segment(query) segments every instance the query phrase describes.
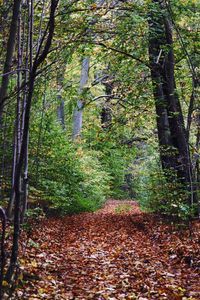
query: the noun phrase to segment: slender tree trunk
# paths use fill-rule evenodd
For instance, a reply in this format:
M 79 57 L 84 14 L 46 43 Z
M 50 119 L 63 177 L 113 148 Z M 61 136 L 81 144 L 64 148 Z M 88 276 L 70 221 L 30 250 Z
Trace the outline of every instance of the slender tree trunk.
M 64 101 L 60 95 L 58 97 L 60 103 L 59 104 L 57 108 L 57 111 L 58 119 L 61 125 L 63 130 L 65 130 L 65 111 L 64 106 L 65 108 Z
M 103 129 L 106 129 L 110 127 L 112 122 L 112 115 L 111 110 L 109 106 L 109 100 L 111 100 L 112 96 L 113 88 L 113 86 L 111 82 L 109 82 L 109 77 L 108 75 L 107 80 L 103 81 L 102 82 L 102 83 L 105 87 L 105 94 L 109 96 L 110 95 L 111 97 L 109 98 L 107 98 L 106 103 L 103 105 L 101 113 L 101 124 Z M 109 67 L 108 70 L 109 72 Z
M 200 188 L 200 170 L 199 161 L 200 157 L 199 153 L 200 143 L 200 115 L 198 112 L 195 120 L 197 129 L 196 138 L 196 144 L 193 150 L 193 157 L 192 164 L 194 176 L 195 188 L 196 194 L 198 195 L 198 192 Z M 200 220 L 200 201 L 199 197 L 197 196 L 195 200 L 196 200 L 198 207 L 198 216 Z
M 77 137 L 79 137 L 81 132 L 82 126 L 83 109 L 84 105 L 84 99 L 79 99 L 77 103 L 77 106 L 74 112 L 73 121 L 73 127 L 72 138 L 73 142 Z M 80 86 L 79 91 L 80 97 L 83 92 L 84 88 L 87 83 L 89 75 L 89 58 L 87 57 L 83 59 L 82 64 L 81 75 L 80 82 Z
M 7 91 L 9 80 L 9 73 L 11 69 L 12 61 L 14 50 L 16 36 L 17 32 L 17 28 L 18 18 L 20 10 L 20 6 L 21 0 L 14 0 L 13 9 L 13 13 L 10 28 L 8 41 L 7 46 L 6 55 L 3 72 L 4 75 L 2 79 L 0 90 L 0 126 L 2 123 L 2 119 L 3 107 L 5 102 L 6 94 L 7 96 Z
M 19 0 L 14 0 L 13 7 L 13 9 L 11 23 L 10 27 L 8 40 L 6 48 L 6 55 L 3 70 L 4 77 L 3 75 L 0 88 L 0 127 L 2 130 L 3 122 L 2 118 L 3 116 L 3 112 L 5 100 L 7 95 L 7 91 L 9 82 L 9 72 L 11 71 L 12 61 L 14 50 L 17 31 L 18 25 L 17 27 L 19 12 L 20 14 L 20 5 L 21 1 Z M 5 135 L 3 138 L 3 148 L 5 144 Z M 3 179 L 3 173 L 4 171 L 2 169 L 2 181 Z M 4 160 L 4 156 L 2 162 L 3 165 Z M 3 130 L 5 131 L 5 127 Z M 6 127 L 6 122 L 5 125 Z
M 13 242 L 11 258 L 10 264 L 6 277 L 8 282 L 9 281 L 10 281 L 14 272 L 16 266 L 18 254 L 18 246 L 20 231 L 20 215 L 21 183 L 21 173 L 25 156 L 26 150 L 27 144 L 26 146 L 28 135 L 28 131 L 30 115 L 31 102 L 33 93 L 34 84 L 35 78 L 35 74 L 32 74 L 29 81 L 29 93 L 28 95 L 29 105 L 26 106 L 25 121 L 24 131 L 23 134 L 22 143 L 19 160 L 16 166 L 14 185 L 15 197 L 14 218 L 14 227 Z
M 21 146 L 19 160 L 16 166 L 14 186 L 15 192 L 15 197 L 14 220 L 14 229 L 13 240 L 12 251 L 9 268 L 8 268 L 6 276 L 6 280 L 9 282 L 11 279 L 16 267 L 18 257 L 18 253 L 20 230 L 20 197 L 21 193 L 20 186 L 20 176 L 22 172 L 24 163 L 26 156 L 26 152 L 28 140 L 29 128 L 31 107 L 33 94 L 34 90 L 35 80 L 37 72 L 38 67 L 43 63 L 47 56 L 49 52 L 51 45 L 53 37 L 55 25 L 55 12 L 58 4 L 58 0 L 51 0 L 51 4 L 49 21 L 48 28 L 48 35 L 42 52 L 35 60 L 32 68 L 30 73 L 27 99 L 25 112 L 24 117 L 24 127 Z
M 76 107 L 75 111 L 74 109 L 73 120 L 72 137 L 72 141 L 73 141 L 80 136 L 82 127 L 83 112 L 84 104 L 84 99 L 79 99 L 77 102 Z M 79 93 L 80 95 L 83 93 L 85 85 L 87 84 L 89 75 L 89 69 L 90 59 L 89 57 L 85 57 L 82 62 L 82 65 L 80 83 Z M 100 7 L 104 4 L 105 0 L 95 0 L 94 3 L 99 7 Z M 97 18 L 93 18 L 92 22 L 93 26 L 98 20 Z M 95 40 L 95 36 L 96 36 L 94 33 L 93 37 Z
M 65 130 L 65 104 L 61 94 L 62 94 L 63 82 L 64 78 L 65 68 L 62 68 L 60 73 L 60 70 L 57 79 L 58 92 L 57 99 L 58 99 L 57 114 L 58 120 L 61 125 L 63 130 Z
M 17 69 L 19 70 L 17 73 L 17 92 L 18 90 L 17 98 L 16 113 L 16 117 L 14 133 L 13 159 L 12 166 L 12 170 L 11 191 L 11 195 L 10 200 L 8 204 L 7 210 L 7 214 L 8 218 L 11 218 L 13 209 L 15 195 L 14 190 L 14 182 L 16 165 L 19 158 L 21 143 L 21 133 L 22 135 L 21 128 L 21 114 L 22 110 L 21 101 L 21 92 L 20 92 L 22 81 L 22 75 L 20 71 L 22 67 L 22 50 L 21 25 L 22 27 L 21 20 L 21 15 L 19 12 L 18 23 L 18 38 L 17 36 L 18 44 L 18 58 Z
M 2 133 L 1 142 L 1 149 L 2 153 L 1 162 L 1 169 L 0 184 L 1 186 L 0 191 L 1 199 L 5 198 L 4 197 L 4 193 L 5 185 L 4 186 L 5 181 L 5 177 L 6 161 L 6 156 L 7 140 L 6 131 L 7 133 L 8 115 L 8 109 L 6 109 L 5 116 L 3 120 L 3 125 L 2 123 L 3 129 L 0 124 L 0 128 L 2 129 L 1 135 Z
M 27 57 L 26 62 L 26 67 L 28 70 L 28 61 L 29 63 L 29 70 L 30 74 L 32 72 L 33 64 L 33 32 L 34 12 L 34 5 L 33 0 L 31 0 L 29 4 L 29 0 L 28 2 L 29 8 L 28 13 L 29 17 L 28 36 L 28 43 L 26 57 Z M 21 213 L 21 223 L 23 223 L 25 214 L 27 208 L 28 194 L 28 155 L 29 135 L 29 128 L 27 138 L 25 151 L 24 158 L 23 182 L 22 206 Z M 24 98 L 23 103 L 24 101 L 24 106 L 23 110 L 24 112 L 23 116 L 22 125 L 23 130 L 24 130 L 25 122 L 25 116 L 27 101 L 27 91 L 25 88 L 24 94 Z M 27 81 L 27 72 L 26 74 L 26 83 Z
M 12 168 L 11 189 L 11 193 L 9 202 L 7 207 L 6 214 L 9 220 L 12 216 L 12 212 L 14 203 L 15 194 L 14 193 L 14 187 L 15 169 L 17 161 L 17 144 L 16 127 L 16 123 L 15 125 L 14 136 L 13 141 L 14 139 L 13 146 L 13 153 L 12 164 Z

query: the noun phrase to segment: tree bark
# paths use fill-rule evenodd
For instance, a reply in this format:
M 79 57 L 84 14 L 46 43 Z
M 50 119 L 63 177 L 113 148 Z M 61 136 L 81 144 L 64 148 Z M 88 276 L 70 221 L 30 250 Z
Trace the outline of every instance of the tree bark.
M 170 170 L 171 168 L 175 168 L 175 163 L 172 157 L 172 142 L 167 112 L 167 102 L 164 94 L 163 87 L 162 66 L 164 62 L 164 56 L 162 47 L 163 47 L 165 43 L 164 38 L 162 19 L 161 13 L 153 11 L 150 11 L 149 30 L 149 56 L 152 82 L 153 86 L 153 91 L 155 102 L 156 116 L 158 135 L 159 144 L 160 152 L 160 157 L 163 170 Z
M 73 119 L 73 126 L 72 139 L 73 141 L 80 136 L 81 131 L 82 127 L 83 109 L 84 105 L 84 101 L 83 99 L 79 99 L 77 102 L 77 104 L 76 108 L 74 112 Z M 89 58 L 87 57 L 83 59 L 82 64 L 81 74 L 80 81 L 80 86 L 79 91 L 80 97 L 83 92 L 84 88 L 87 83 L 89 75 Z
M 176 89 L 174 69 L 175 62 L 174 57 L 172 31 L 172 27 L 167 11 L 162 3 L 157 0 L 153 0 L 154 8 L 150 10 L 149 31 L 149 56 L 150 60 L 151 74 L 153 85 L 155 103 L 157 116 L 157 126 L 161 161 L 163 169 L 175 172 L 178 180 L 190 194 L 189 197 L 191 204 L 193 200 L 192 168 L 189 149 L 181 106 Z
M 19 160 L 16 166 L 14 186 L 15 194 L 14 220 L 14 229 L 13 240 L 12 251 L 9 268 L 8 268 L 6 276 L 6 280 L 9 282 L 11 279 L 16 267 L 18 255 L 18 247 L 20 232 L 20 196 L 21 192 L 20 187 L 20 176 L 22 172 L 25 158 L 26 158 L 26 152 L 28 140 L 30 117 L 31 107 L 33 94 L 34 90 L 35 80 L 37 74 L 37 70 L 39 66 L 43 63 L 47 56 L 49 52 L 51 45 L 53 37 L 55 25 L 55 13 L 59 0 L 51 0 L 50 14 L 48 26 L 48 34 L 44 48 L 42 52 L 35 60 L 32 68 L 30 73 L 27 99 L 25 112 L 24 119 L 24 127 L 21 146 Z
M 163 88 L 165 95 L 167 103 L 168 117 L 173 146 L 178 150 L 178 156 L 177 158 L 178 162 L 178 166 L 177 170 L 179 178 L 183 178 L 183 183 L 192 184 L 192 167 L 190 158 L 189 147 L 187 140 L 186 132 L 184 122 L 181 106 L 178 95 L 176 89 L 174 70 L 175 61 L 174 60 L 173 46 L 172 31 L 172 26 L 169 20 L 166 17 L 164 21 L 166 41 L 166 45 L 169 49 L 167 54 L 165 58 L 165 62 L 163 70 Z
M 57 100 L 58 98 L 57 114 L 58 120 L 61 125 L 63 130 L 65 130 L 65 104 L 61 94 L 62 92 L 64 76 L 65 71 L 65 67 L 63 68 L 61 68 L 61 70 L 58 75 L 57 79 L 58 93 Z
M 103 105 L 101 113 L 101 124 L 103 129 L 107 129 L 111 127 L 112 121 L 112 115 L 111 108 L 109 106 L 109 100 L 112 99 L 113 86 L 111 81 L 109 81 L 110 78 L 108 74 L 105 81 L 103 79 L 102 83 L 105 87 L 105 94 L 109 96 L 110 94 L 110 98 L 108 97 L 105 104 Z M 109 71 L 109 66 L 108 69 L 107 67 L 108 71 Z
M 12 216 L 14 201 L 15 196 L 14 189 L 14 182 L 16 165 L 19 158 L 20 149 L 21 145 L 21 136 L 22 132 L 21 123 L 21 114 L 22 110 L 21 95 L 20 88 L 21 90 L 22 79 L 21 72 L 19 71 L 17 73 L 17 88 L 18 92 L 17 97 L 16 111 L 16 115 L 14 133 L 13 153 L 12 170 L 11 191 L 10 201 L 9 201 L 7 209 L 7 217 L 10 219 Z M 18 44 L 18 61 L 17 66 L 18 70 L 22 69 L 22 56 L 21 41 L 22 43 L 21 36 L 21 13 L 19 13 L 18 22 L 18 38 L 17 36 Z
M 3 108 L 5 102 L 5 98 L 6 98 L 9 80 L 9 73 L 11 69 L 12 61 L 14 50 L 16 36 L 17 30 L 17 25 L 20 8 L 21 0 L 14 0 L 12 18 L 10 28 L 9 35 L 6 52 L 6 56 L 3 71 L 4 76 L 3 76 L 0 89 L 0 125 L 2 124 L 2 120 Z

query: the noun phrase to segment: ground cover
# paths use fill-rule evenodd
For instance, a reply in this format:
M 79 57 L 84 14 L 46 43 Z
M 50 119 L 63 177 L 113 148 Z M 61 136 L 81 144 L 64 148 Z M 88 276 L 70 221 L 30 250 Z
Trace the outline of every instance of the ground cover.
M 196 220 L 192 225 L 192 236 L 187 227 L 178 226 L 165 222 L 162 218 L 155 215 L 141 212 L 136 202 L 109 200 L 104 208 L 95 213 L 84 213 L 71 216 L 44 218 L 38 223 L 34 223 L 31 233 L 28 238 L 24 234 L 24 240 L 21 244 L 21 274 L 19 278 L 19 285 L 13 299 L 26 299 L 30 300 L 45 299 L 81 299 L 111 300 L 136 299 L 142 300 L 149 299 L 164 299 L 171 300 L 200 299 L 200 225 Z

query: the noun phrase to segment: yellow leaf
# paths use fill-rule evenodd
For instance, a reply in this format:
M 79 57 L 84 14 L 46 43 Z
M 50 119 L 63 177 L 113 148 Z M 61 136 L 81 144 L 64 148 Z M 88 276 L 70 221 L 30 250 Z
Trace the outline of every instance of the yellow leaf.
M 45 291 L 45 289 L 41 288 L 38 289 L 39 294 L 43 294 Z
M 37 262 L 35 260 L 31 262 L 31 266 L 35 268 L 37 267 Z
M 97 7 L 97 5 L 98 4 L 94 3 L 90 5 L 91 10 L 92 9 L 96 9 Z
M 9 285 L 7 281 L 5 280 L 3 280 L 2 285 L 4 287 L 5 287 Z

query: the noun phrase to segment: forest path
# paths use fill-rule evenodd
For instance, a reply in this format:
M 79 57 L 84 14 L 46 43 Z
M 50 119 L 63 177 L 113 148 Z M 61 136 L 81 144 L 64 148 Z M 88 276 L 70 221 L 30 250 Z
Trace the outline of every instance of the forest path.
M 189 299 L 200 299 L 199 270 L 200 263 L 198 237 L 198 232 L 194 233 L 193 241 L 189 239 L 187 230 L 180 232 L 172 231 L 172 227 L 162 223 L 161 219 L 149 214 L 142 213 L 135 202 L 110 200 L 104 208 L 95 213 L 84 213 L 72 216 L 66 216 L 58 219 L 54 218 L 44 219 L 34 229 L 23 258 L 21 262 L 25 273 L 24 280 L 27 280 L 22 287 L 18 288 L 17 293 L 20 299 L 36 300 L 41 299 L 82 299 L 110 300 L 137 299 L 166 299 L 170 300 Z

